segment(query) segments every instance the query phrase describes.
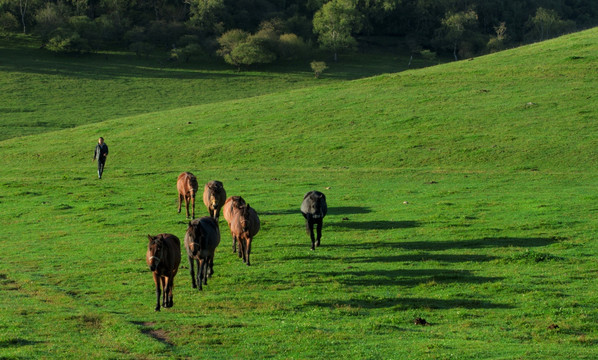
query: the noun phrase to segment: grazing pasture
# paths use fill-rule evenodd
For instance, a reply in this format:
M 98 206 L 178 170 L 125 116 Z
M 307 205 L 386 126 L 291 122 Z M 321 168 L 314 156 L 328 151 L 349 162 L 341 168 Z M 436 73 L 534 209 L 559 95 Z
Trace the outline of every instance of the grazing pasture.
M 35 358 L 59 353 L 72 358 L 353 358 L 363 359 L 596 358 L 598 341 L 597 227 L 598 89 L 598 28 L 556 39 L 463 62 L 312 87 L 125 117 L 114 114 L 105 121 L 33 136 L 14 137 L 0 142 L 0 293 L 0 358 Z M 218 248 L 210 285 L 201 293 L 177 280 L 175 306 L 155 314 L 153 286 L 145 261 L 148 233 L 168 232 L 182 238 L 188 223 L 174 209 L 173 179 L 184 169 L 192 169 L 200 183 L 219 178 L 229 194 L 242 195 L 260 215 L 260 236 L 252 248 L 253 266 L 247 267 L 226 247 Z M 325 240 L 316 251 L 310 251 L 299 207 L 305 192 L 320 188 L 326 195 Z M 111 146 L 110 172 L 99 182 L 89 157 L 100 134 Z M 184 260 L 178 272 L 190 271 Z M 221 221 L 220 230 L 227 236 L 226 224 Z

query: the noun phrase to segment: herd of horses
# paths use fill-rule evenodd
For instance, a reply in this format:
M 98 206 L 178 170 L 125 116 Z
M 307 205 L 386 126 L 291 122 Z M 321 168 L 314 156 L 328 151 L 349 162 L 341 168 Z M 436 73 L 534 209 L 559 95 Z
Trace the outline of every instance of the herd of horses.
M 202 285 L 207 285 L 207 278 L 213 275 L 214 255 L 221 238 L 219 226 L 219 216 L 221 211 L 228 225 L 232 236 L 232 249 L 249 267 L 252 239 L 260 231 L 260 222 L 257 212 L 240 196 L 232 196 L 227 198 L 223 183 L 219 181 L 210 181 L 204 186 L 203 201 L 210 215 L 195 219 L 195 199 L 198 189 L 197 179 L 191 172 L 182 172 L 177 179 L 178 201 L 178 212 L 181 213 L 182 201 L 185 201 L 187 219 L 191 216 L 184 238 L 184 244 L 189 263 L 192 287 L 202 291 Z M 156 304 L 155 311 L 160 311 L 161 305 L 165 308 L 172 307 L 174 282 L 181 260 L 180 238 L 172 234 L 163 233 L 155 236 L 148 235 L 149 240 L 146 255 L 146 261 L 152 273 L 156 289 Z M 304 197 L 300 210 L 306 221 L 306 230 L 310 237 L 312 250 L 319 246 L 322 234 L 323 220 L 327 212 L 326 196 L 318 191 L 310 191 Z M 191 215 L 188 211 L 191 204 Z M 314 225 L 317 231 L 314 235 Z

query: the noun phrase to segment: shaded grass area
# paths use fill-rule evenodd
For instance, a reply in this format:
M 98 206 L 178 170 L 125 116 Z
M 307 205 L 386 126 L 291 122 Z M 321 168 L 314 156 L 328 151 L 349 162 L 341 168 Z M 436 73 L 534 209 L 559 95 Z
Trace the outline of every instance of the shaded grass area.
M 208 355 L 213 358 L 594 358 L 598 338 L 595 283 L 597 247 L 593 238 L 596 211 L 594 118 L 598 111 L 587 98 L 596 91 L 594 30 L 462 63 L 349 82 L 113 120 L 37 136 L 0 141 L 0 223 L 6 239 L 0 245 L 0 289 L 11 296 L 0 297 L 0 356 L 39 358 L 52 351 L 73 358 L 182 358 Z M 241 195 L 259 212 L 262 228 L 253 243 L 251 268 L 244 265 L 231 250 L 231 239 L 221 218 L 222 241 L 216 253 L 214 276 L 202 292 L 192 289 L 185 258 L 175 280 L 174 308 L 153 313 L 154 286 L 144 259 L 147 235 L 168 231 L 182 239 L 188 221 L 176 212 L 176 176 L 182 171 L 193 171 L 201 182 L 221 179 L 229 195 Z M 325 220 L 322 246 L 312 252 L 299 208 L 304 193 L 315 188 L 326 193 L 330 212 Z M 97 134 L 104 134 L 111 149 L 103 181 L 95 180 L 95 166 L 89 160 Z M 197 213 L 205 213 L 198 200 Z
M 110 119 L 241 98 L 246 98 L 298 88 L 311 87 L 375 75 L 380 73 L 401 71 L 407 68 L 407 59 L 391 53 L 384 54 L 348 56 L 335 64 L 330 64 L 329 74 L 320 79 L 314 79 L 307 60 L 296 61 L 268 67 L 255 67 L 247 71 L 237 72 L 216 59 L 206 58 L 190 63 L 169 62 L 159 57 L 141 58 L 128 53 L 111 53 L 74 56 L 58 56 L 39 48 L 39 44 L 33 39 L 20 37 L 19 39 L 0 38 L 0 88 L 4 94 L 0 108 L 0 140 L 25 135 L 43 133 L 86 124 L 95 124 Z M 428 66 L 432 63 L 423 60 L 416 63 L 417 67 Z

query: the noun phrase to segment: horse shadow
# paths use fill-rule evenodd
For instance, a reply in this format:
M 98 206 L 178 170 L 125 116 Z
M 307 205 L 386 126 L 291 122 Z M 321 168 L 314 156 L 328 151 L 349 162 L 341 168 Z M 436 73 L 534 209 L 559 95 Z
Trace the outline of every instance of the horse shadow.
M 501 303 L 497 303 L 481 299 L 463 298 L 440 299 L 416 297 L 402 298 L 386 297 L 388 298 L 368 299 L 355 299 L 343 300 L 333 299 L 308 302 L 299 306 L 302 310 L 313 307 L 318 307 L 336 309 L 340 307 L 351 307 L 367 309 L 379 309 L 390 308 L 398 310 L 437 309 L 452 309 L 456 308 L 475 309 L 512 309 L 512 305 Z
M 501 248 L 504 247 L 542 247 L 550 245 L 559 241 L 558 237 L 532 237 L 528 238 L 518 237 L 485 237 L 485 238 L 465 240 L 411 241 L 404 242 L 400 241 L 381 241 L 361 243 L 343 243 L 335 244 L 336 247 L 345 247 L 349 249 L 377 249 L 385 247 L 389 248 L 418 251 L 442 251 L 454 249 L 458 250 L 467 249 Z
M 341 227 L 358 230 L 388 230 L 397 229 L 414 228 L 420 226 L 420 222 L 416 221 L 388 221 L 384 220 L 364 221 L 356 221 L 344 220 L 340 222 L 334 222 L 329 224 L 330 226 Z
M 371 208 L 367 207 L 351 206 L 343 206 L 341 207 L 329 207 L 328 210 L 328 214 L 331 215 L 340 215 L 361 214 L 365 214 L 370 213 L 372 212 Z
M 393 270 L 362 270 L 326 272 L 322 274 L 333 279 L 347 286 L 396 286 L 413 287 L 432 282 L 439 284 L 461 283 L 476 284 L 481 284 L 495 282 L 504 279 L 500 277 L 486 277 L 474 275 L 471 271 L 465 270 L 431 269 L 397 269 Z

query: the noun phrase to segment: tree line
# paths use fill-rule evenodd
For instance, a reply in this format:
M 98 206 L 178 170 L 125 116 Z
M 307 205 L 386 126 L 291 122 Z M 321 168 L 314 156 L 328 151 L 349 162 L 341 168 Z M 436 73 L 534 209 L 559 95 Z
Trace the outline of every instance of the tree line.
M 337 53 L 373 46 L 396 47 L 400 45 L 415 54 L 451 54 L 456 60 L 548 38 L 598 24 L 598 1 L 592 0 L 229 0 L 0 0 L 0 31 L 29 33 L 38 36 L 47 50 L 64 53 L 75 53 L 126 48 L 142 56 L 164 51 L 172 59 L 187 61 L 206 55 L 217 55 L 236 67 L 302 57 L 313 48 L 328 49 L 336 61 Z

